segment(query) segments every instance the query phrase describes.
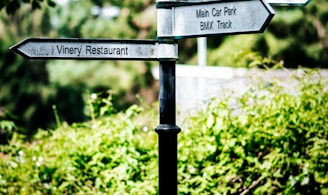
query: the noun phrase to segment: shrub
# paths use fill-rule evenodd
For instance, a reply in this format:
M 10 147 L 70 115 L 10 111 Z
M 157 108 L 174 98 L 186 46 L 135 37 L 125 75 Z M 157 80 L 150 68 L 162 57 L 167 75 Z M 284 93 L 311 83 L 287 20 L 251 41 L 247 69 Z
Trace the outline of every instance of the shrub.
M 286 88 L 281 82 L 271 83 L 263 80 L 256 86 L 251 87 L 241 96 L 235 98 L 229 97 L 225 99 L 211 101 L 206 110 L 198 113 L 187 122 L 188 126 L 180 135 L 179 172 L 180 189 L 183 194 L 315 194 L 328 194 L 328 151 L 328 124 L 328 95 L 327 80 L 319 79 L 318 74 L 302 73 L 293 77 Z
M 206 109 L 188 117 L 182 125 L 182 131 L 179 135 L 178 178 L 179 194 L 328 194 L 328 138 L 328 79 L 317 76 L 320 74 L 304 73 L 293 76 L 286 88 L 285 82 L 263 80 L 258 85 L 251 85 L 243 95 L 231 95 L 224 98 L 211 100 Z M 75 124 L 70 126 L 63 124 L 55 131 L 39 131 L 32 142 L 24 143 L 16 133 L 10 144 L 0 146 L 0 194 L 157 194 L 158 167 L 157 169 L 157 134 L 148 130 L 155 127 L 158 120 L 157 109 L 136 106 L 132 106 L 124 112 L 96 118 L 87 123 Z M 111 104 L 105 104 L 107 111 Z
M 123 194 L 156 194 L 156 185 L 157 165 L 155 159 L 157 159 L 156 140 L 156 134 L 148 134 L 148 126 L 135 126 L 139 123 L 131 120 L 141 111 L 141 107 L 133 106 L 123 113 L 81 124 L 75 124 L 71 126 L 63 125 L 54 131 L 40 131 L 31 143 L 23 143 L 17 137 L 12 140 L 11 145 L 7 146 L 2 145 L 0 153 L 0 193 L 5 194 Z

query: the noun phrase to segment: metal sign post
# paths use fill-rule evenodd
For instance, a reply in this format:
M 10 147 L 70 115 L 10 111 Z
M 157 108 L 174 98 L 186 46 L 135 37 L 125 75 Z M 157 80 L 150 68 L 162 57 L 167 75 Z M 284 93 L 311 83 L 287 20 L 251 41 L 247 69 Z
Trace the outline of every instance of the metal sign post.
M 160 61 L 160 72 L 159 70 L 160 90 L 159 98 L 160 104 L 160 125 L 154 130 L 158 133 L 159 161 L 159 194 L 162 195 L 174 195 L 178 193 L 177 166 L 177 138 L 178 134 L 181 130 L 176 124 L 176 110 L 175 79 L 176 61 Z
M 273 16 L 274 12 L 270 6 L 264 1 L 260 0 L 238 1 L 202 2 L 197 2 L 191 3 L 174 0 L 157 0 L 157 40 L 167 44 L 179 39 L 191 37 L 201 37 L 214 36 L 228 34 L 237 34 L 246 33 L 263 32 Z M 177 166 L 177 136 L 181 129 L 176 125 L 175 94 L 175 61 L 169 62 L 160 61 L 160 117 L 160 125 L 155 129 L 159 136 L 159 195 L 174 195 L 178 194 Z
M 89 60 L 155 60 L 160 62 L 160 125 L 154 130 L 158 133 L 159 155 L 159 188 L 160 194 L 177 194 L 177 135 L 181 129 L 175 125 L 176 121 L 175 76 L 175 66 L 178 55 L 178 48 L 176 43 L 172 42 L 161 42 L 150 40 L 120 40 L 98 39 L 71 39 L 28 38 L 11 47 L 10 49 L 28 59 L 60 59 L 64 60 L 68 59 Z
M 269 4 L 278 5 L 304 5 L 311 0 L 267 0 L 226 0 L 222 1 L 208 0 L 157 0 L 157 40 L 121 40 L 99 39 L 75 39 L 71 38 L 63 39 L 35 38 L 29 38 L 24 40 L 10 48 L 13 51 L 28 59 L 67 59 L 90 60 L 154 60 L 159 61 L 160 69 L 160 92 L 159 96 L 160 108 L 160 115 L 159 124 L 155 130 L 158 134 L 159 156 L 159 195 L 173 195 L 178 194 L 177 165 L 177 141 L 178 134 L 181 130 L 176 124 L 176 91 L 175 79 L 176 61 L 178 58 L 178 47 L 176 40 L 191 37 L 203 37 L 233 34 L 256 33 L 264 31 L 274 15 L 274 12 Z

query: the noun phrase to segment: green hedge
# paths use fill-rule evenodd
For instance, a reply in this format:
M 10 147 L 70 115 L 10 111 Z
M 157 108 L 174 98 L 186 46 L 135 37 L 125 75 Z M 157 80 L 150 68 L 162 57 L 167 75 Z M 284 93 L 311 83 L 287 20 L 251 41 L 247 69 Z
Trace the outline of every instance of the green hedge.
M 189 194 L 247 194 L 248 191 L 252 194 L 328 194 L 328 188 L 328 103 L 328 81 L 320 78 L 318 74 L 302 74 L 295 75 L 287 84 L 276 82 L 274 83 L 262 80 L 259 85 L 251 87 L 242 95 L 236 98 L 227 97 L 223 100 L 215 100 L 210 103 L 206 110 L 191 118 L 188 122 L 189 127 L 180 135 L 180 156 L 179 169 L 180 191 Z
M 231 94 L 225 98 L 212 100 L 204 110 L 187 117 L 181 125 L 182 131 L 179 135 L 178 174 L 180 194 L 328 194 L 328 188 L 328 80 L 315 73 L 303 73 L 292 76 L 287 85 L 279 81 L 257 80 L 258 85 L 253 85 L 242 95 Z M 24 142 L 16 133 L 10 144 L 1 146 L 0 155 L 0 194 L 158 194 L 157 136 L 153 129 L 158 123 L 157 108 L 132 106 L 127 111 L 106 117 L 94 118 L 89 123 L 75 124 L 70 126 L 63 124 L 55 131 L 39 132 L 32 142 Z

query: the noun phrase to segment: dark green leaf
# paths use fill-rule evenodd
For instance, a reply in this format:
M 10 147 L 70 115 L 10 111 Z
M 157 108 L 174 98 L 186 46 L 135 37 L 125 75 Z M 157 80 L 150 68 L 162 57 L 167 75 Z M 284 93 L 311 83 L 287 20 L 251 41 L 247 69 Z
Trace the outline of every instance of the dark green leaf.
M 41 7 L 40 2 L 36 0 L 34 0 L 32 3 L 32 8 L 33 10 L 38 9 L 42 8 Z
M 6 8 L 6 10 L 7 14 L 11 14 L 18 10 L 20 8 L 20 4 L 19 1 L 15 0 L 14 1 L 10 1 Z
M 56 3 L 54 1 L 50 0 L 47 1 L 49 6 L 51 7 L 55 7 L 56 5 Z

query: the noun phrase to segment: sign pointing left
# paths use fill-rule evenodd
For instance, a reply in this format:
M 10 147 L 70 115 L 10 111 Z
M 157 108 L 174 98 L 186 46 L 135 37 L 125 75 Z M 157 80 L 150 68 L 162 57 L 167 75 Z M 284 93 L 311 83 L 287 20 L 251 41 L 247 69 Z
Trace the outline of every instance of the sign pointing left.
M 89 60 L 93 59 L 127 60 L 148 60 L 171 59 L 177 59 L 177 44 L 161 44 L 153 40 L 121 40 L 99 39 L 60 39 L 38 38 L 28 38 L 11 47 L 10 49 L 28 59 L 89 59 Z

